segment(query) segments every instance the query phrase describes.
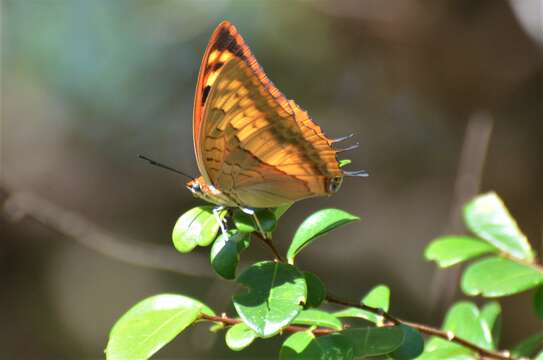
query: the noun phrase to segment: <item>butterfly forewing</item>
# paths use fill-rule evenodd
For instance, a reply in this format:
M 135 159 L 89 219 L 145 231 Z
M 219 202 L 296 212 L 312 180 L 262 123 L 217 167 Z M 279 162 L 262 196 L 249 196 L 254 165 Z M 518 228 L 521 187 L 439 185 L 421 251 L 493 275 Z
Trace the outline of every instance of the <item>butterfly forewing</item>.
M 292 101 L 288 101 L 267 78 L 234 27 L 228 23 L 222 23 L 215 32 L 207 49 L 201 69 L 196 97 L 194 120 L 194 137 L 198 164 L 204 179 L 241 207 L 273 207 L 293 202 L 304 198 L 329 194 L 329 179 L 341 179 L 342 175 L 329 140 L 325 137 L 320 128 Z

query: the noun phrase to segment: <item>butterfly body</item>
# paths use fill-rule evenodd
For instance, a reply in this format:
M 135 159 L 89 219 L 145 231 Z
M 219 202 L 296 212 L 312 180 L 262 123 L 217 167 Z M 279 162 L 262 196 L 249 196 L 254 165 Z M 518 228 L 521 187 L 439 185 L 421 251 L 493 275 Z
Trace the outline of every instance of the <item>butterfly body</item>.
M 328 139 L 305 111 L 292 100 L 288 100 L 270 81 L 233 25 L 225 21 L 218 25 L 210 40 L 201 65 L 195 97 L 193 121 L 193 134 L 196 157 L 201 176 L 188 183 L 187 187 L 198 197 L 221 206 L 248 208 L 277 207 L 310 197 L 331 195 L 339 189 L 344 173 L 340 170 L 332 140 Z

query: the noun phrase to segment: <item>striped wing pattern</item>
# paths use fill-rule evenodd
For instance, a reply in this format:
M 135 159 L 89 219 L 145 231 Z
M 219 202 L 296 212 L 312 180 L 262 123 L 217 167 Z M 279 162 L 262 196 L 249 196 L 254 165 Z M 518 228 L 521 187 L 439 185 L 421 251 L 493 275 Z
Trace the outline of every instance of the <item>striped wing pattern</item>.
M 234 27 L 227 21 L 218 26 L 206 51 L 200 73 L 195 103 L 194 136 L 198 166 L 206 182 L 222 192 L 232 203 L 247 207 L 273 207 L 294 202 L 308 197 L 328 195 L 328 184 L 331 178 L 341 181 L 342 174 L 335 156 L 336 152 L 331 146 L 331 142 L 305 112 L 292 101 L 288 101 L 266 76 Z

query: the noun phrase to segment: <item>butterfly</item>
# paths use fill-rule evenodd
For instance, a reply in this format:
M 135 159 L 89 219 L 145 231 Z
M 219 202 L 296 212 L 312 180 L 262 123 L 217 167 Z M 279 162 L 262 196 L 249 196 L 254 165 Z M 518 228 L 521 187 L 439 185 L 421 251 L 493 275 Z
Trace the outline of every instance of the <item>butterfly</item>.
M 224 21 L 217 26 L 212 35 L 204 55 L 199 72 L 195 96 L 193 118 L 193 136 L 196 159 L 201 176 L 187 183 L 187 187 L 195 196 L 222 207 L 237 207 L 243 209 L 270 208 L 288 205 L 306 198 L 331 195 L 339 191 L 344 175 L 367 176 L 365 171 L 341 171 L 336 155 L 340 150 L 333 149 L 332 144 L 350 137 L 333 140 L 326 137 L 320 128 L 301 107 L 284 96 L 268 78 L 235 27 L 229 21 Z M 343 150 L 351 150 L 354 146 Z

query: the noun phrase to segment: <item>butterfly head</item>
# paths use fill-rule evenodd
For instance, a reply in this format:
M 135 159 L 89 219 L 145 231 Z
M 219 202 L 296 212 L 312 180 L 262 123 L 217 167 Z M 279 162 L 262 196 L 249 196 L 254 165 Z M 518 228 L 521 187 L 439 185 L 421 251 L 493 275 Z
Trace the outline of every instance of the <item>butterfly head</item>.
M 212 185 L 207 183 L 203 176 L 201 176 L 190 181 L 186 185 L 187 189 L 192 193 L 194 197 L 199 198 L 211 203 L 219 205 L 230 206 L 237 206 L 226 195 Z

